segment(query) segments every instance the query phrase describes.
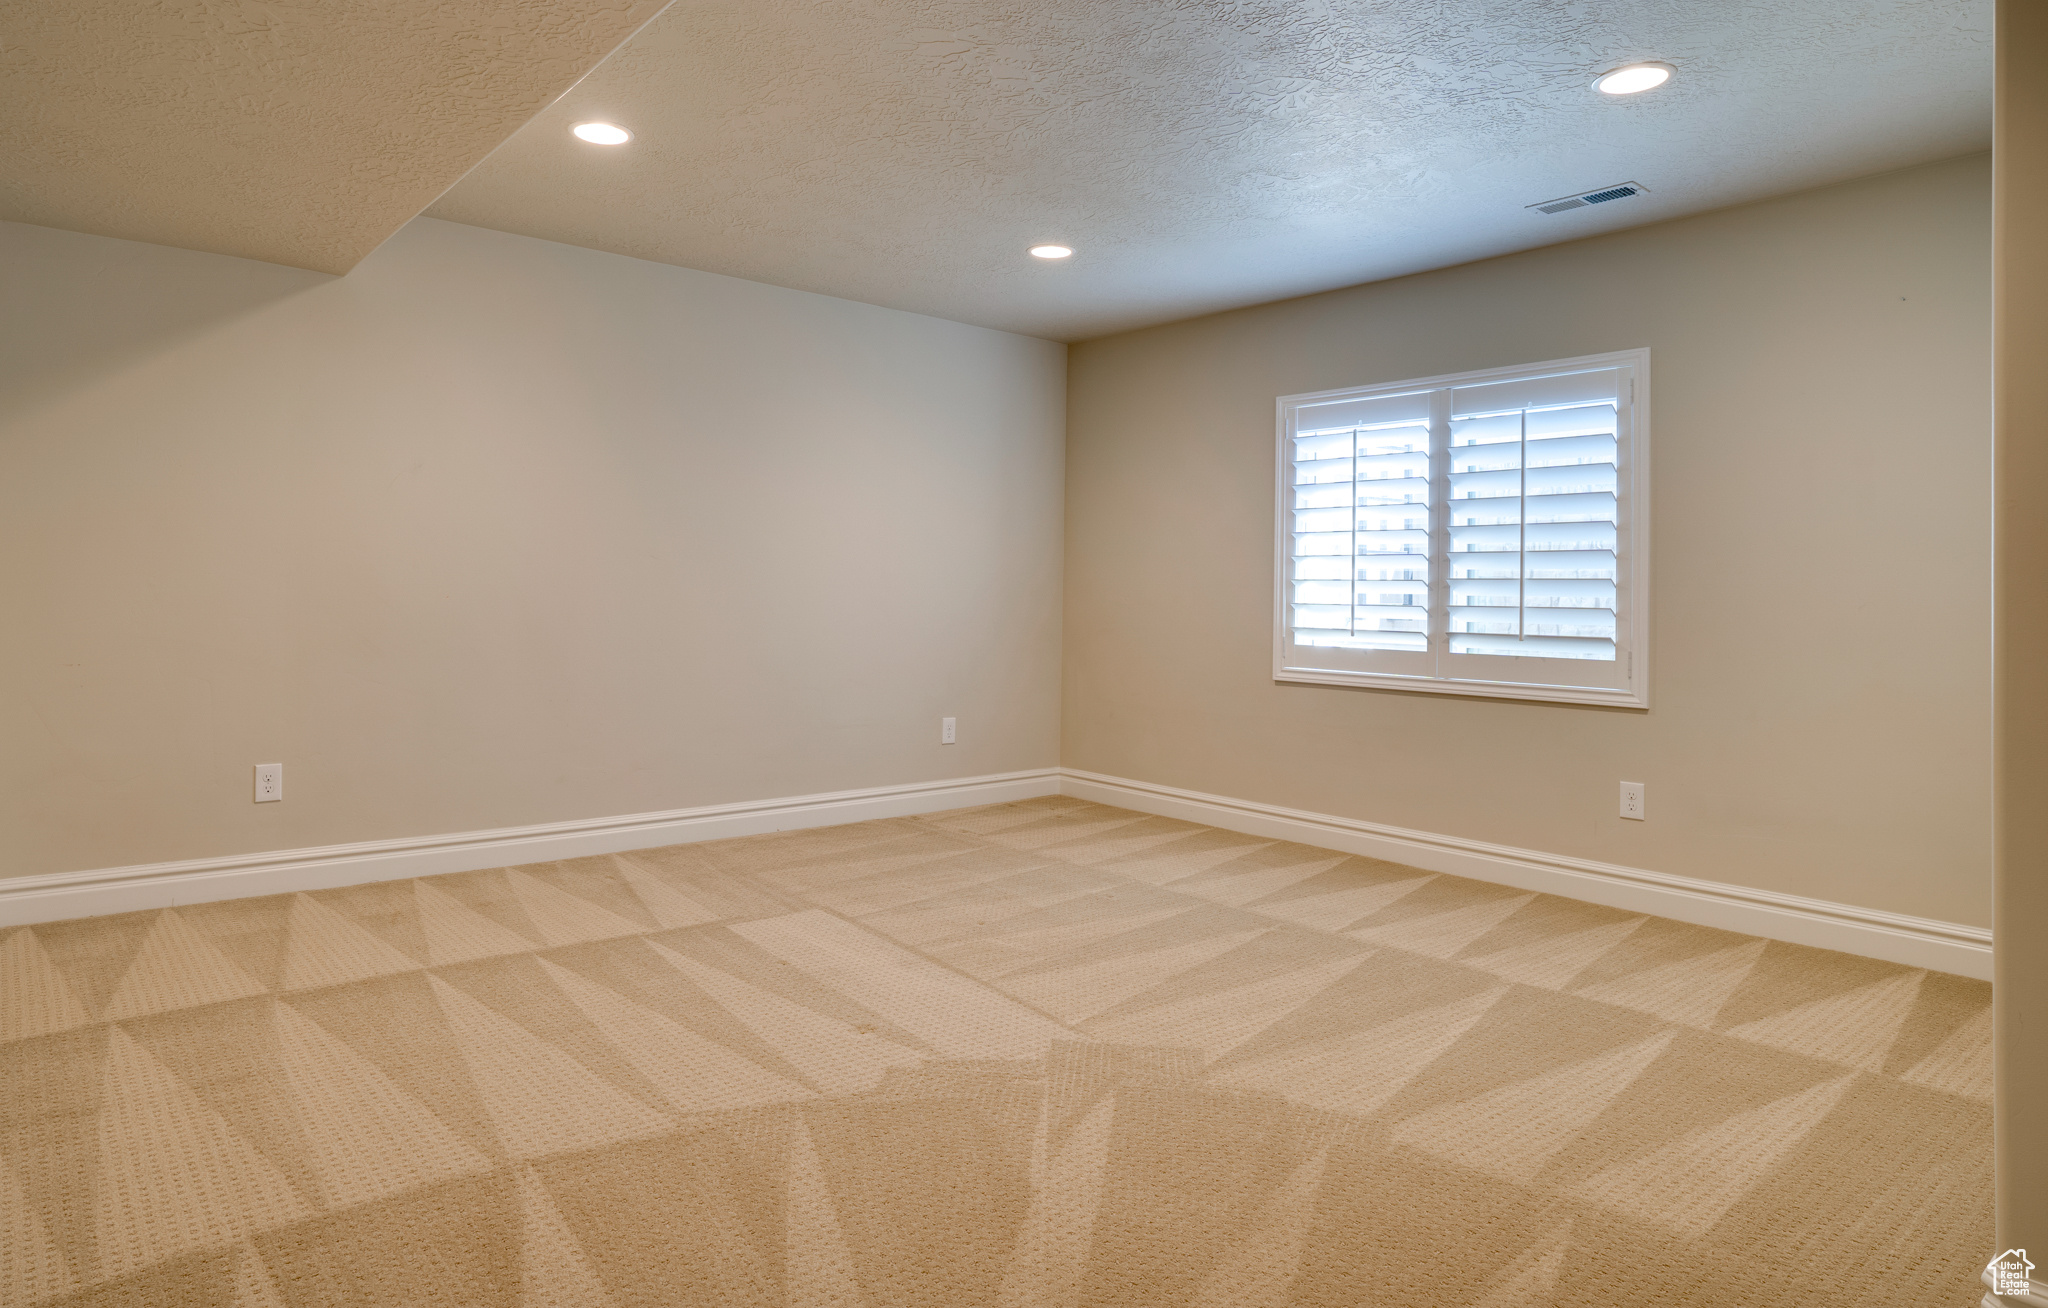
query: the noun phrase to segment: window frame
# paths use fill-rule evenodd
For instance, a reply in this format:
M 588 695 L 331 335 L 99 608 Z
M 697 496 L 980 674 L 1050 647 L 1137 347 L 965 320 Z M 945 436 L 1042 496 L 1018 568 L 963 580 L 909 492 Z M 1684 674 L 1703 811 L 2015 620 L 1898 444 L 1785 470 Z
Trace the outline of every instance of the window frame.
M 1650 350 L 1643 348 L 1276 397 L 1273 649 L 1273 680 L 1281 682 L 1642 709 L 1649 708 L 1651 526 L 1650 467 Z M 1626 433 L 1617 450 L 1616 661 L 1621 672 L 1618 686 L 1585 686 L 1444 675 L 1445 660 L 1450 658 L 1446 623 L 1451 592 L 1448 555 L 1440 553 L 1436 542 L 1448 526 L 1449 500 L 1435 498 L 1451 465 L 1437 456 L 1449 449 L 1447 432 L 1438 432 L 1438 422 L 1447 422 L 1449 388 L 1605 368 L 1625 368 L 1632 393 L 1618 407 L 1625 412 Z M 1301 657 L 1290 659 L 1290 624 L 1294 414 L 1304 405 L 1428 392 L 1444 391 L 1445 401 L 1432 404 L 1429 597 L 1432 673 L 1317 668 Z

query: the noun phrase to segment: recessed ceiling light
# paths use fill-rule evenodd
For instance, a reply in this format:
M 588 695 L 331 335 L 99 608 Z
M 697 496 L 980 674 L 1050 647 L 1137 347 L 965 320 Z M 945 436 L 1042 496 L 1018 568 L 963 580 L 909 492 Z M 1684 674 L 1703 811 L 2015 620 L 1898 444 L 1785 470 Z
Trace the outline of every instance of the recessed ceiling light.
M 575 125 L 572 129 L 573 135 L 585 142 L 600 145 L 622 145 L 633 138 L 630 132 L 614 124 L 603 122 L 587 122 Z
M 1608 95 L 1629 95 L 1653 89 L 1666 83 L 1676 71 L 1672 65 L 1658 61 L 1649 61 L 1616 68 L 1600 76 L 1593 84 L 1595 89 Z
M 1064 259 L 1072 255 L 1073 251 L 1070 247 L 1056 244 L 1041 244 L 1030 247 L 1028 252 L 1033 256 L 1041 259 L 1050 260 Z

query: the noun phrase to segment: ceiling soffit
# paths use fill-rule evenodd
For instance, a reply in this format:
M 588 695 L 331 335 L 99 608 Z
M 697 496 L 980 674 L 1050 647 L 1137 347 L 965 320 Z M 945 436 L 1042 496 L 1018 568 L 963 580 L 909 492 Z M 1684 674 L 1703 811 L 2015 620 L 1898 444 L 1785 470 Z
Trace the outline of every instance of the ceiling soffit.
M 355 264 L 658 12 L 665 0 L 178 0 L 10 0 L 0 16 L 0 218 L 341 273 Z

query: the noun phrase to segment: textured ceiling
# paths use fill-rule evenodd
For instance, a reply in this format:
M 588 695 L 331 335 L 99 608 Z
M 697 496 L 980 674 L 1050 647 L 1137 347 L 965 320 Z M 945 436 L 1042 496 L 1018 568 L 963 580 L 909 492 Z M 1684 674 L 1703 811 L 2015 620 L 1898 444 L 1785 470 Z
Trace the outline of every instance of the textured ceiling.
M 352 266 L 662 8 L 662 0 L 8 0 L 0 6 L 0 218 L 339 272 Z
M 545 110 L 428 211 L 433 216 L 1067 340 L 1487 256 L 1989 147 L 1992 0 L 1009 0 L 681 0 L 562 100 Z M 1630 100 L 1600 97 L 1587 88 L 1595 73 L 1643 57 L 1679 65 L 1671 86 Z M 1626 180 L 1645 184 L 1649 196 L 1545 218 L 1524 205 Z M 618 121 L 639 137 L 612 150 L 577 143 L 567 128 L 591 117 Z M 1071 243 L 1080 253 L 1054 266 L 1023 256 L 1040 239 Z

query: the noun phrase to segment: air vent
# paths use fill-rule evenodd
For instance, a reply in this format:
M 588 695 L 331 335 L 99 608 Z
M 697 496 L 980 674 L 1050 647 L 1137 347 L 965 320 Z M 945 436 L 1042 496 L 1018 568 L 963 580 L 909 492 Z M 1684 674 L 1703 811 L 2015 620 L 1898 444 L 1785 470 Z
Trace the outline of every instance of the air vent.
M 1526 206 L 1545 214 L 1554 214 L 1643 194 L 1648 190 L 1637 183 L 1630 182 Z

